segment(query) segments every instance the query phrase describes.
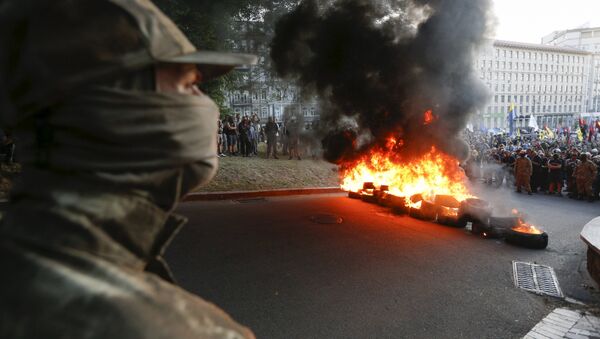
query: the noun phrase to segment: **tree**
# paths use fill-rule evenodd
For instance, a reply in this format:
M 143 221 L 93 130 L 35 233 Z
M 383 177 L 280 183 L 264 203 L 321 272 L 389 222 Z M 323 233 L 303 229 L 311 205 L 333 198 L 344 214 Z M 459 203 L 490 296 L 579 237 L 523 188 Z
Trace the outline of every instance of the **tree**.
M 226 93 L 236 90 L 252 92 L 261 91 L 255 87 L 259 84 L 270 86 L 287 93 L 290 87 L 289 83 L 273 77 L 269 56 L 269 45 L 274 33 L 275 24 L 279 18 L 297 6 L 300 0 L 223 0 L 219 1 L 205 0 L 155 0 L 156 5 L 172 19 L 198 49 L 233 51 L 250 53 L 258 55 L 261 63 L 242 72 L 232 72 L 225 76 L 202 84 L 202 90 L 208 94 L 219 106 L 223 114 L 230 114 L 229 110 L 225 104 Z M 259 44 L 241 45 L 241 41 L 263 41 Z M 239 23 L 254 23 L 245 29 L 239 29 Z

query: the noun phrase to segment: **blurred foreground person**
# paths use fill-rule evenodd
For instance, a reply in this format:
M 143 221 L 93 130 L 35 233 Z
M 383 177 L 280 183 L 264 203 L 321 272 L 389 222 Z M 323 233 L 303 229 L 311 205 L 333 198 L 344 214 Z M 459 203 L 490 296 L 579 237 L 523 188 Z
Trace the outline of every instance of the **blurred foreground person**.
M 187 193 L 211 179 L 217 167 L 216 141 L 218 107 L 195 86 L 199 81 L 225 73 L 237 65 L 256 62 L 253 56 L 197 51 L 169 19 L 147 0 L 13 0 L 6 0 L 0 6 L 0 109 L 3 127 L 11 127 L 18 137 L 23 170 L 0 224 L 0 265 L 3 269 L 0 297 L 0 338 L 253 338 L 252 333 L 215 306 L 175 286 L 161 254 L 186 219 L 172 213 L 177 204 Z

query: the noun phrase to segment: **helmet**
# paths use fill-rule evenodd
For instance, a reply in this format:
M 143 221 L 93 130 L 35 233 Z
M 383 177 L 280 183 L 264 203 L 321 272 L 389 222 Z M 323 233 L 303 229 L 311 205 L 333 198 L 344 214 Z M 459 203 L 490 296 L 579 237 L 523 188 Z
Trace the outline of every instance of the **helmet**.
M 553 150 L 553 153 L 556 154 L 560 154 L 561 152 L 562 151 L 558 148 L 557 148 Z
M 591 150 L 591 152 L 593 155 L 597 155 L 598 153 L 598 149 L 595 148 Z

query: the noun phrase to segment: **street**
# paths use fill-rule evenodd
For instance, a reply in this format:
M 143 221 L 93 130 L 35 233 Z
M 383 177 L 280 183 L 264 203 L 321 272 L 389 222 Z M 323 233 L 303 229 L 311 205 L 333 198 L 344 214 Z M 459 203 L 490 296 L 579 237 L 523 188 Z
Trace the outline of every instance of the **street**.
M 182 204 L 177 212 L 188 217 L 189 222 L 175 239 L 166 255 L 178 281 L 183 287 L 226 310 L 237 321 L 251 328 L 259 338 L 520 338 L 556 307 L 568 305 L 564 300 L 540 296 L 516 288 L 512 280 L 512 260 L 533 262 L 554 267 L 565 296 L 590 305 L 596 304 L 599 298 L 585 267 L 586 248 L 578 236 L 583 225 L 596 216 L 600 204 L 542 195 L 527 196 L 505 191 L 493 191 L 495 198 L 479 187 L 478 195 L 500 203 L 512 205 L 528 213 L 531 220 L 550 235 L 547 250 L 530 250 L 510 245 L 501 240 L 485 239 L 471 234 L 465 229 L 458 229 L 391 214 L 387 209 L 338 194 L 257 199 L 242 201 L 192 202 Z M 326 223 L 335 220 L 331 215 L 343 218 L 342 223 Z

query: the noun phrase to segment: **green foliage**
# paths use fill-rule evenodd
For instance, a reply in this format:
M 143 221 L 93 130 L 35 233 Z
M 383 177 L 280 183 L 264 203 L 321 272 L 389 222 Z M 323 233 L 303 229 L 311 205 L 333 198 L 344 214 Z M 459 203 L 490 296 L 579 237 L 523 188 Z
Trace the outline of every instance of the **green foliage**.
M 261 36 L 265 41 L 267 47 L 274 31 L 275 23 L 280 16 L 288 12 L 298 4 L 300 0 L 222 0 L 218 1 L 210 0 L 154 0 L 155 4 L 173 20 L 189 39 L 198 49 L 230 51 L 239 49 L 235 43 L 253 36 Z M 211 97 L 219 106 L 223 115 L 232 113 L 225 105 L 225 92 L 237 89 L 250 89 L 255 78 L 260 77 L 264 78 L 269 71 L 263 67 L 254 67 L 252 71 L 246 74 L 246 80 L 240 72 L 232 72 L 227 75 L 203 84 L 201 89 Z M 235 21 L 255 22 L 260 24 L 250 30 L 242 32 L 236 29 Z M 256 48 L 242 51 L 257 54 L 268 57 L 268 50 L 259 50 L 257 45 Z

